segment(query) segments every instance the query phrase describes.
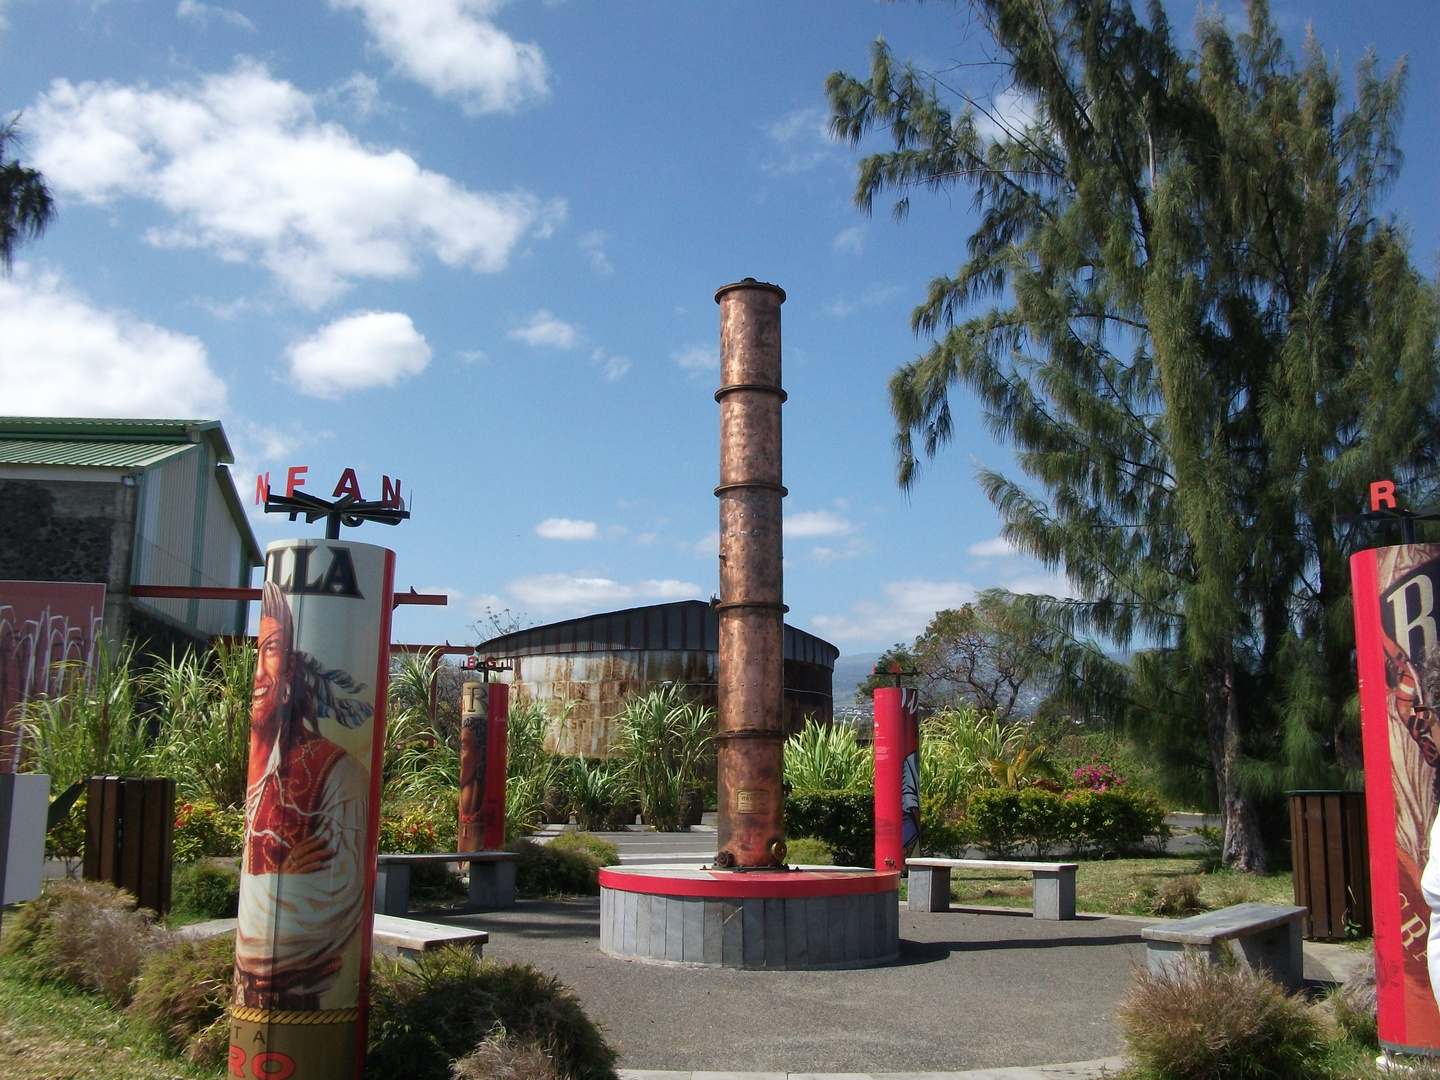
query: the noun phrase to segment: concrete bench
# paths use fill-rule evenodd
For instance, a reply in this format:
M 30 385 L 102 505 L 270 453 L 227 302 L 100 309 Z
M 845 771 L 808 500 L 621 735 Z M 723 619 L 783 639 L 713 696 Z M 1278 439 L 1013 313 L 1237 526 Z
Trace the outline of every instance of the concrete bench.
M 1034 918 L 1048 920 L 1073 920 L 1076 916 L 1076 863 L 1059 863 L 969 859 L 920 858 L 905 861 L 909 872 L 907 908 L 913 911 L 942 912 L 950 909 L 950 873 L 952 869 L 1027 871 L 1033 875 L 1032 910 Z
M 1303 982 L 1303 922 L 1307 909 L 1303 907 L 1252 903 L 1236 905 L 1182 920 L 1145 927 L 1141 933 L 1146 942 L 1148 967 L 1153 974 L 1164 975 L 1176 968 L 1187 954 L 1198 957 L 1207 962 L 1220 962 L 1226 951 L 1230 951 L 1241 966 L 1266 972 L 1289 990 L 1299 989 Z
M 451 945 L 460 945 L 472 949 L 478 959 L 483 955 L 483 947 L 488 941 L 488 932 L 386 915 L 377 913 L 374 917 L 372 940 L 374 954 L 414 958 L 423 953 Z
M 372 947 L 374 954 L 409 957 L 447 945 L 462 945 L 471 948 L 478 958 L 483 955 L 483 947 L 488 941 L 488 932 L 384 915 L 376 913 L 373 917 Z M 182 927 L 175 932 L 178 937 L 194 940 L 203 940 L 225 934 L 235 934 L 237 919 L 230 918 L 207 921 Z
M 494 909 L 514 906 L 516 897 L 516 864 L 519 857 L 517 853 L 500 851 L 475 851 L 460 853 L 439 853 L 408 855 L 384 854 L 378 855 L 374 901 L 374 909 L 377 913 L 402 917 L 408 912 L 411 871 L 411 866 L 438 863 L 469 863 L 469 906 L 478 909 Z

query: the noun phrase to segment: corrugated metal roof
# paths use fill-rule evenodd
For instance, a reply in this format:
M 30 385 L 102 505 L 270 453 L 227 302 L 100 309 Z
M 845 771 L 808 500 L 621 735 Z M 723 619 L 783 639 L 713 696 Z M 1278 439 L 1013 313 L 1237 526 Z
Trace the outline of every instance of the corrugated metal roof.
M 718 651 L 718 613 L 705 601 L 689 600 L 596 614 L 547 625 L 527 628 L 487 641 L 476 647 L 476 654 L 501 656 L 581 653 L 626 650 L 675 650 Z M 815 664 L 832 669 L 840 651 L 827 641 L 788 625 L 784 626 L 783 659 Z
M 191 443 L 121 441 L 74 439 L 7 438 L 0 432 L 0 464 L 19 465 L 51 465 L 123 468 L 144 468 L 190 449 Z
M 218 420 L 181 419 L 36 417 L 0 417 L 0 440 L 29 439 L 88 442 L 108 442 L 191 443 L 207 439 L 213 444 L 219 462 L 233 463 L 233 452 Z

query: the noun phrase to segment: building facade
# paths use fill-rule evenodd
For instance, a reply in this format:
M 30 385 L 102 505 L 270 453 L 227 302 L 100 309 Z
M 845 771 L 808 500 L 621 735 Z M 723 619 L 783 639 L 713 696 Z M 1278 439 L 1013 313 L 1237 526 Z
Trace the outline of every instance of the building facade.
M 509 661 L 514 668 L 500 676 L 511 684 L 514 703 L 543 702 L 552 719 L 545 747 L 554 753 L 607 757 L 615 720 L 627 697 L 672 684 L 682 687 L 692 699 L 715 708 L 718 700 L 718 615 L 707 602 L 692 600 L 603 613 L 521 630 L 486 641 L 475 648 L 478 657 Z M 797 732 L 809 716 L 828 724 L 833 716 L 832 675 L 839 649 L 824 640 L 788 625 L 784 629 L 784 705 L 786 734 Z
M 105 587 L 103 636 L 114 645 L 129 636 L 161 654 L 218 636 L 245 633 L 246 604 L 235 601 L 133 598 L 131 585 L 245 587 L 263 559 L 229 471 L 234 457 L 218 420 L 0 419 L 0 581 L 102 583 Z

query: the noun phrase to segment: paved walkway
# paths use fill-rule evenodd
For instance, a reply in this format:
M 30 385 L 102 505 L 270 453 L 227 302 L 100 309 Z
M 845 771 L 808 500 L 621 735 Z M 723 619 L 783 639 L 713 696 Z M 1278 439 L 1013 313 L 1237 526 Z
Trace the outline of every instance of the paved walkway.
M 1115 1057 L 1092 1061 L 1032 1067 L 974 1070 L 959 1072 L 911 1073 L 750 1073 L 699 1071 L 687 1072 L 619 1069 L 621 1080 L 1091 1080 L 1113 1074 L 1123 1067 L 1123 1059 Z

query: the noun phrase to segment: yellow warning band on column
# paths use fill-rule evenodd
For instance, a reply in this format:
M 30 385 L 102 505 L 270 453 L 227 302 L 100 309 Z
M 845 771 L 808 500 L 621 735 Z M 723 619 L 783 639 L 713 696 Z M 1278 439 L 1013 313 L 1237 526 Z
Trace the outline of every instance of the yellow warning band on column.
M 313 1025 L 347 1023 L 359 1020 L 359 1008 L 313 1011 L 271 1010 L 238 1006 L 232 1006 L 230 1011 L 231 1019 L 239 1021 L 253 1023 L 291 1025 Z

